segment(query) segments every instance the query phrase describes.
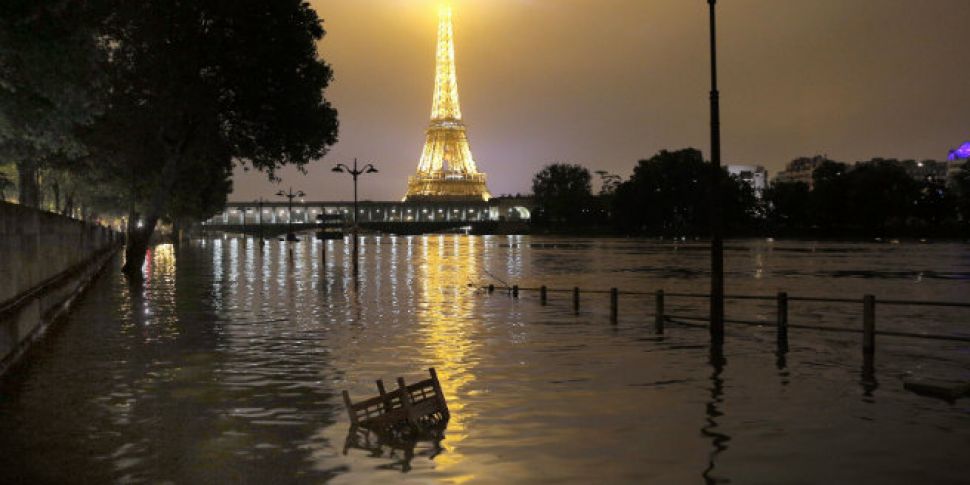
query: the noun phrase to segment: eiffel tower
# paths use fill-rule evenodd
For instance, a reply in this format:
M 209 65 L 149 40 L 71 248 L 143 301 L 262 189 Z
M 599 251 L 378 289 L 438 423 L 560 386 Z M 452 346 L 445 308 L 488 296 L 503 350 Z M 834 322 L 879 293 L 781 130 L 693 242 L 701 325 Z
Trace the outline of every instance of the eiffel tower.
M 462 117 L 458 94 L 451 7 L 447 4 L 443 4 L 440 11 L 436 60 L 436 76 L 431 119 L 424 147 L 415 176 L 409 177 L 405 201 L 425 200 L 488 201 L 491 196 L 486 185 L 486 175 L 478 171 L 469 146 L 466 130 Z

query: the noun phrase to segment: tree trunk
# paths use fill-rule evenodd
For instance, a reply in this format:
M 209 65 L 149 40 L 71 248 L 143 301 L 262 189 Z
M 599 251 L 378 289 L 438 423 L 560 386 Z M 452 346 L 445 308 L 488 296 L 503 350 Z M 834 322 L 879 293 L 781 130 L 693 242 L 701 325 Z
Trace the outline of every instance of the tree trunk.
M 65 195 L 65 203 L 61 214 L 70 217 L 74 217 L 74 196 L 73 192 L 69 192 L 69 193 Z
M 190 126 L 186 134 L 174 141 L 167 140 L 164 131 L 160 132 L 159 139 L 166 148 L 167 156 L 160 174 L 160 181 L 154 188 L 147 213 L 144 218 L 142 227 L 137 227 L 138 221 L 136 217 L 129 217 L 129 235 L 126 242 L 126 261 L 122 270 L 129 278 L 138 279 L 143 277 L 141 270 L 145 260 L 145 255 L 158 221 L 168 206 L 177 176 L 178 164 L 191 135 L 194 131 L 194 126 Z
M 52 189 L 54 198 L 53 203 L 54 203 L 53 212 L 57 213 L 61 213 L 61 200 L 60 187 L 57 181 L 55 179 L 52 183 Z
M 172 238 L 174 247 L 179 247 L 181 242 L 182 236 L 181 238 L 182 228 L 181 230 L 182 225 L 179 219 L 175 218 L 172 222 Z
M 142 227 L 138 227 L 138 216 L 136 213 L 135 216 L 129 220 L 129 226 L 127 236 L 125 254 L 125 264 L 122 270 L 128 277 L 139 279 L 143 277 L 142 270 L 145 261 L 146 253 L 151 241 L 159 217 L 154 215 L 149 215 L 144 218 Z
M 38 170 L 32 163 L 25 161 L 17 161 L 16 166 L 18 173 L 18 198 L 21 205 L 38 208 L 40 204 L 38 177 Z

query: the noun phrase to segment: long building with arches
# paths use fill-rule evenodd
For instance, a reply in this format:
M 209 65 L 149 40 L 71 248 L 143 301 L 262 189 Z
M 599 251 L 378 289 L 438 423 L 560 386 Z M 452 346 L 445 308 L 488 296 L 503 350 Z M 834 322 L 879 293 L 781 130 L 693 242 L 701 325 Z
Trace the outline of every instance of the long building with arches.
M 534 203 L 530 197 L 497 197 L 487 201 L 359 201 L 357 205 L 357 223 L 416 223 L 439 222 L 525 222 L 530 221 Z M 331 223 L 351 223 L 353 219 L 354 203 L 343 201 L 315 201 L 295 200 L 291 206 L 287 201 L 261 202 L 229 202 L 223 211 L 204 221 L 201 225 L 214 227 L 265 224 L 315 225 L 323 221 Z

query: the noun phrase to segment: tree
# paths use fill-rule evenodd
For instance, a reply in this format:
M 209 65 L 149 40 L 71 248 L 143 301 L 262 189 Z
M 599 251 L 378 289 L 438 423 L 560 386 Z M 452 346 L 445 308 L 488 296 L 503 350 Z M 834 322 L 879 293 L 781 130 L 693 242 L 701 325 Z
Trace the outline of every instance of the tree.
M 916 196 L 912 213 L 922 225 L 929 227 L 937 227 L 955 219 L 957 215 L 956 201 L 950 189 L 943 182 L 931 180 L 925 180 L 917 183 Z
M 597 170 L 595 173 L 601 178 L 601 185 L 599 193 L 600 196 L 610 196 L 615 193 L 616 190 L 622 182 L 622 177 L 618 175 L 610 173 L 604 170 Z
M 532 187 L 537 207 L 536 222 L 575 224 L 579 223 L 588 218 L 592 199 L 591 176 L 590 171 L 581 165 L 558 163 L 554 163 L 545 167 L 534 176 Z
M 803 182 L 775 182 L 765 190 L 764 197 L 767 208 L 767 221 L 769 229 L 776 231 L 804 230 L 810 225 L 811 203 L 809 185 Z
M 813 186 L 810 196 L 811 221 L 823 231 L 833 231 L 845 225 L 848 201 L 848 175 L 850 168 L 847 164 L 830 160 L 823 160 L 813 172 Z
M 691 234 L 708 234 L 710 222 L 711 167 L 699 150 L 688 148 L 675 151 L 664 150 L 647 160 L 641 160 L 635 168 L 632 177 L 617 188 L 613 213 L 617 224 L 626 232 L 656 234 L 676 237 Z M 723 219 L 725 227 L 736 229 L 748 225 L 755 208 L 755 197 L 751 187 L 722 170 L 720 193 Z
M 0 202 L 6 201 L 6 192 L 11 189 L 12 189 L 14 185 L 12 181 L 6 173 L 0 172 Z
M 848 186 L 846 211 L 852 224 L 871 235 L 879 234 L 891 227 L 904 225 L 907 218 L 911 216 L 918 196 L 918 185 L 895 160 L 874 159 L 866 162 L 859 162 L 848 174 L 846 181 Z
M 75 135 L 76 127 L 90 123 L 99 110 L 101 71 L 98 64 L 103 59 L 98 28 L 105 14 L 108 0 L 11 0 L 0 4 L 0 120 L 0 159 L 17 164 L 20 204 L 38 207 L 40 200 L 39 173 L 48 157 L 55 155 L 75 157 L 84 153 L 84 147 Z
M 266 2 L 261 0 L 172 2 L 165 0 L 144 0 L 136 2 L 117 1 L 113 13 L 104 24 L 103 40 L 109 51 L 105 65 L 110 94 L 104 113 L 84 135 L 93 153 L 87 164 L 128 199 L 130 218 L 124 271 L 130 276 L 139 276 L 146 249 L 159 218 L 189 215 L 200 218 L 212 213 L 229 190 L 228 177 L 234 164 L 265 171 L 272 180 L 278 167 L 292 164 L 302 169 L 309 162 L 324 156 L 337 137 L 336 112 L 322 96 L 332 77 L 331 68 L 317 56 L 316 44 L 325 34 L 322 23 L 309 4 L 293 0 Z
M 597 215 L 601 220 L 608 220 L 612 219 L 612 208 L 614 205 L 616 192 L 623 181 L 620 175 L 610 173 L 604 170 L 599 170 L 594 173 L 599 176 L 601 181 L 600 190 L 596 198 L 595 210 Z

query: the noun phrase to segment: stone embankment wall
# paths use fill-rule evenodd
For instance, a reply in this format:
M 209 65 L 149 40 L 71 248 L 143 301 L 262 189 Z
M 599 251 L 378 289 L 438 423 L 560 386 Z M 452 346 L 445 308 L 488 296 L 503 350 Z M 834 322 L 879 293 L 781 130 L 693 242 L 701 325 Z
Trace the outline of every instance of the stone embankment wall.
M 0 376 L 44 333 L 49 325 L 66 312 L 75 299 L 110 260 L 123 241 L 121 234 L 107 228 L 36 209 L 0 202 Z

